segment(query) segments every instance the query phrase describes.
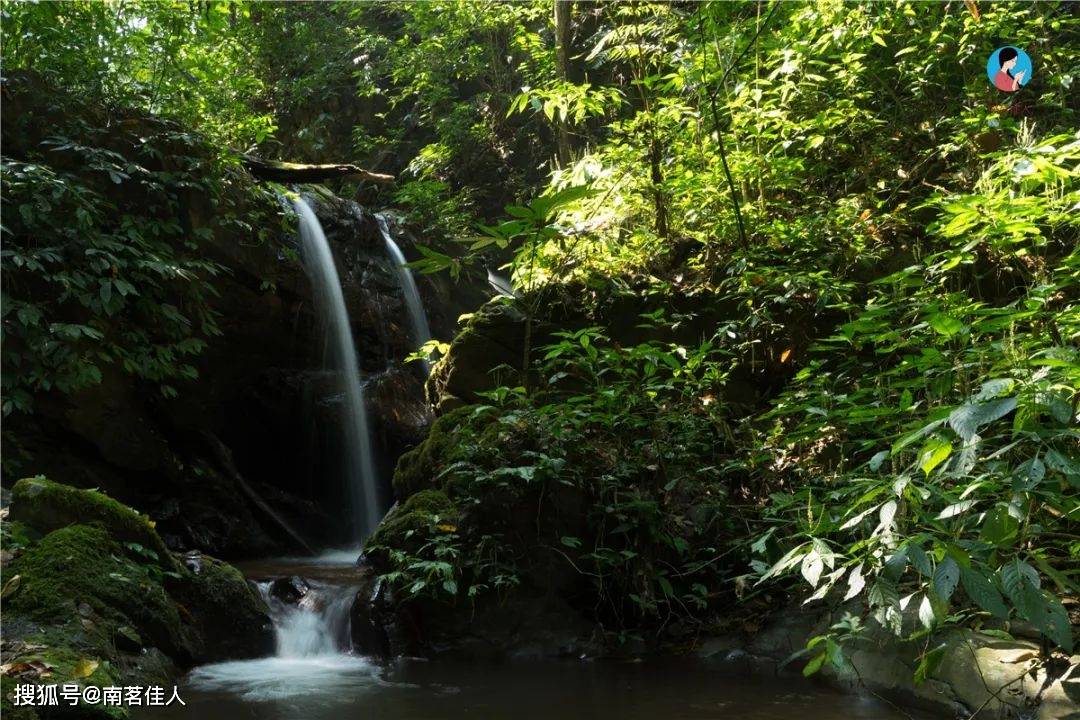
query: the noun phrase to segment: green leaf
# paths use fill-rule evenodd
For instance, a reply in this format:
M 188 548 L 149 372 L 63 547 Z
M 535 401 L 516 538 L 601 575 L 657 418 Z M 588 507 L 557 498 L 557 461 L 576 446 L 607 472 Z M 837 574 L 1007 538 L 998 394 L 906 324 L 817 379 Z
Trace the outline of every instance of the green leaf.
M 953 317 L 940 313 L 931 316 L 928 320 L 929 324 L 935 331 L 944 336 L 951 336 L 961 331 L 964 327 L 963 323 L 959 320 Z
M 936 516 L 936 519 L 947 519 L 962 514 L 976 505 L 978 501 L 973 499 L 965 500 L 949 505 Z
M 932 600 L 929 594 L 924 594 L 920 602 L 918 609 L 918 618 L 921 624 L 927 629 L 933 629 L 938 622 L 939 616 L 935 609 L 935 604 Z
M 889 458 L 890 452 L 886 450 L 884 450 L 875 454 L 868 463 L 869 469 L 873 472 L 877 472 L 881 467 L 885 459 Z
M 1050 470 L 1061 473 L 1075 487 L 1080 487 L 1080 464 L 1079 464 L 1056 450 L 1052 449 L 1047 451 L 1045 458 L 1045 464 Z
M 803 669 L 802 673 L 805 677 L 809 677 L 817 673 L 823 665 L 827 656 L 825 652 L 822 652 L 811 659 Z
M 823 560 L 816 549 L 810 551 L 803 559 L 801 565 L 801 573 L 810 585 L 816 588 L 819 582 L 824 566 Z
M 1037 456 L 1024 462 L 1015 469 L 1013 475 L 1013 489 L 1017 492 L 1024 492 L 1033 490 L 1040 484 L 1045 476 L 1045 465 Z
M 1018 398 L 1012 397 L 980 403 L 966 404 L 955 409 L 948 417 L 948 423 L 964 441 L 972 439 L 981 427 L 1008 414 L 1016 408 Z
M 99 665 L 99 661 L 92 659 L 85 658 L 78 661 L 73 668 L 72 675 L 75 678 L 87 678 L 95 672 Z
M 997 506 L 987 512 L 980 532 L 980 540 L 1001 547 L 1011 545 L 1016 539 L 1019 528 L 1019 522 L 1009 514 L 1007 507 Z
M 1045 635 L 1065 651 L 1071 653 L 1073 648 L 1072 629 L 1068 614 L 1060 601 L 1048 593 L 1044 595 L 1044 604 L 1039 614 L 1031 621 Z
M 933 581 L 934 592 L 944 601 L 948 601 L 952 595 L 956 588 L 960 578 L 960 568 L 956 561 L 950 556 L 946 555 L 938 565 L 934 572 Z
M 914 681 L 916 685 L 920 685 L 930 678 L 935 674 L 946 654 L 947 645 L 942 644 L 927 652 L 921 657 L 914 674 Z
M 862 566 L 861 564 L 852 569 L 848 579 L 848 589 L 844 597 L 845 602 L 850 600 L 859 595 L 866 586 L 866 582 L 862 572 Z
M 1021 618 L 1033 623 L 1043 609 L 1044 601 L 1042 595 L 1039 591 L 1040 579 L 1037 570 L 1027 563 L 1016 558 L 1002 566 L 1000 573 L 1002 587 L 1006 595 L 1020 614 Z
M 933 470 L 949 457 L 952 451 L 952 444 L 940 438 L 931 438 L 924 445 L 920 453 L 918 461 L 919 467 L 928 477 Z
M 896 455 L 904 448 L 908 445 L 930 433 L 938 427 L 945 423 L 946 419 L 942 418 L 931 422 L 916 430 L 902 437 L 894 443 L 891 449 L 892 455 Z
M 965 591 L 970 599 L 983 609 L 1000 618 L 1007 618 L 1008 610 L 1001 595 L 988 576 L 973 568 L 962 568 L 961 573 L 961 580 Z
M 929 558 L 920 546 L 909 542 L 906 546 L 906 553 L 911 562 L 912 566 L 922 575 L 929 578 L 933 575 L 933 568 Z

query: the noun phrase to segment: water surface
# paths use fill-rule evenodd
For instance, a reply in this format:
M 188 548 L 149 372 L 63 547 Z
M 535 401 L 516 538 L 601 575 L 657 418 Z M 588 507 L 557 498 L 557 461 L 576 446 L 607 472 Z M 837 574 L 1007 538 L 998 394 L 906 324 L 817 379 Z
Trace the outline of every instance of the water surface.
M 441 662 L 404 661 L 386 667 L 344 654 L 322 658 L 272 658 L 204 666 L 190 674 L 180 691 L 188 707 L 156 708 L 136 718 L 199 718 L 205 720 L 447 720 L 481 719 L 543 720 L 898 720 L 916 717 L 873 698 L 841 694 L 807 684 L 799 678 L 761 679 L 724 668 L 678 660 L 625 663 L 575 661 L 497 665 Z

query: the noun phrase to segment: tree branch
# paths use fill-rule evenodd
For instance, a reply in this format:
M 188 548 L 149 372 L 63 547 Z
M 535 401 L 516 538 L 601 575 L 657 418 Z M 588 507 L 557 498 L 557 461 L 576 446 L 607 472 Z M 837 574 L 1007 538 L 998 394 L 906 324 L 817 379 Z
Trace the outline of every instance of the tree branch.
M 246 167 L 257 179 L 277 182 L 294 183 L 322 182 L 334 178 L 366 181 L 378 184 L 392 184 L 396 179 L 391 175 L 372 172 L 351 164 L 306 164 L 271 161 L 244 154 L 240 154 Z

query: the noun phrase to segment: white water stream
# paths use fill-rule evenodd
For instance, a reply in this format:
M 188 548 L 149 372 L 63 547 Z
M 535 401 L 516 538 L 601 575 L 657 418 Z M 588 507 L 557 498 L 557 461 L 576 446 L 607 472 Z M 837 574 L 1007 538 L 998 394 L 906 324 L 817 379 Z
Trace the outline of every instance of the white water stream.
M 313 583 L 297 605 L 288 605 L 270 596 L 271 581 L 257 583 L 259 590 L 271 611 L 275 626 L 276 652 L 273 657 L 217 663 L 196 668 L 189 676 L 190 685 L 203 691 L 232 693 L 246 700 L 263 702 L 315 697 L 334 697 L 369 684 L 377 683 L 378 667 L 362 657 L 350 654 L 350 611 L 356 588 Z
M 382 517 L 372 446 L 358 363 L 341 285 L 332 254 L 319 220 L 306 200 L 296 199 L 293 204 L 298 214 L 304 264 L 312 283 L 317 305 L 328 333 L 329 350 L 328 359 L 330 367 L 340 375 L 345 407 L 343 431 L 348 477 L 346 481 L 354 520 L 354 537 L 360 542 L 373 532 Z
M 421 298 L 414 277 L 400 248 L 392 237 L 387 220 L 383 214 L 379 213 L 375 215 L 388 252 L 396 262 L 398 278 L 404 297 L 408 314 L 413 344 L 417 350 L 431 339 L 431 333 Z M 423 359 L 422 363 L 425 375 L 430 373 L 430 363 Z

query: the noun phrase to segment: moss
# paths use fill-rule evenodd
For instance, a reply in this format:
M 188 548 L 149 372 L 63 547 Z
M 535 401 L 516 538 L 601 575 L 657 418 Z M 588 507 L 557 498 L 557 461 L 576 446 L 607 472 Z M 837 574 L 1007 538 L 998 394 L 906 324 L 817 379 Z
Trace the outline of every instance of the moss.
M 479 430 L 491 422 L 493 414 L 485 412 L 477 412 L 477 406 L 465 406 L 454 410 L 439 417 L 432 426 L 428 435 L 422 443 L 402 456 L 399 460 L 394 474 L 393 485 L 396 497 L 403 500 L 425 489 L 439 488 L 441 472 L 457 458 L 461 447 L 473 440 Z
M 152 521 L 125 505 L 97 491 L 79 489 L 39 477 L 18 480 L 12 491 L 12 517 L 43 534 L 77 523 L 98 522 L 104 526 L 114 538 L 123 542 L 135 543 L 153 552 L 162 566 L 171 569 L 175 567 L 175 561 L 154 528 Z
M 5 599 L 5 614 L 13 614 L 43 623 L 65 624 L 79 614 L 96 616 L 92 625 L 111 638 L 115 626 L 127 623 L 169 654 L 182 657 L 188 654 L 188 645 L 178 611 L 159 582 L 160 570 L 156 566 L 148 567 L 126 556 L 122 547 L 101 526 L 71 525 L 48 534 L 11 563 L 8 576 L 20 575 L 20 583 Z
M 38 676 L 4 677 L 3 693 L 4 701 L 2 708 L 4 718 L 12 717 L 17 718 L 35 718 L 36 713 L 22 714 L 9 702 L 16 684 L 31 683 L 43 683 L 60 685 L 73 683 L 82 687 L 91 686 L 101 687 L 123 685 L 131 682 L 132 678 L 125 678 L 106 657 L 110 649 L 107 643 L 98 638 L 96 646 L 87 644 L 87 636 L 75 619 L 62 628 L 44 628 L 20 641 L 8 644 L 14 649 L 7 662 L 14 666 L 24 663 L 44 668 L 46 672 Z M 129 715 L 124 708 L 81 704 L 75 708 L 66 708 L 65 717 L 124 719 Z
M 435 519 L 452 524 L 456 521 L 458 514 L 457 509 L 445 492 L 430 489 L 421 491 L 412 496 L 403 504 L 397 507 L 385 518 L 376 531 L 367 541 L 365 548 L 388 547 L 400 549 L 413 544 L 408 541 L 423 535 Z
M 15 686 L 26 681 L 2 675 L 0 679 L 0 716 L 7 720 L 37 720 L 38 715 L 32 706 L 15 706 L 12 701 L 15 691 Z
M 203 661 L 215 661 L 263 655 L 272 652 L 274 642 L 272 626 L 265 603 L 240 572 L 230 564 L 202 555 L 197 572 L 185 572 L 180 580 L 169 583 L 170 591 L 191 615 L 201 632 L 203 645 L 200 655 Z
M 0 522 L 0 543 L 5 550 L 11 551 L 24 548 L 32 543 L 32 531 L 24 524 L 20 522 L 6 522 Z

